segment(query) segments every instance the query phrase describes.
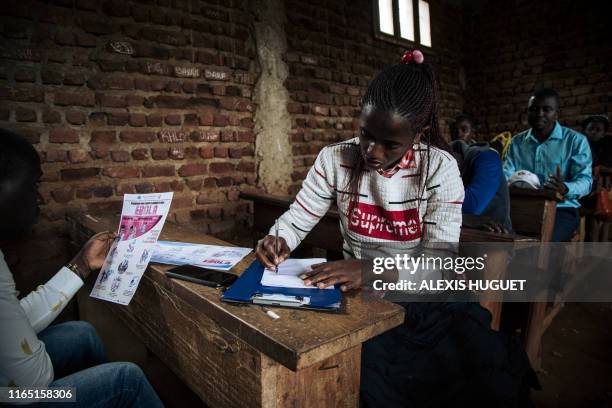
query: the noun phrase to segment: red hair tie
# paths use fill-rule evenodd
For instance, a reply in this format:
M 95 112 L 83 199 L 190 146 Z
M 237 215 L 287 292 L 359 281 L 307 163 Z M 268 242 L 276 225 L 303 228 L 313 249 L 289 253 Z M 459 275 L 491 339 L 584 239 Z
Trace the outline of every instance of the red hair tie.
M 414 61 L 414 63 L 418 64 L 422 64 L 424 61 L 424 56 L 422 52 L 418 50 L 414 50 L 412 51 L 406 51 L 403 55 L 401 61 L 401 63 L 406 64 L 408 64 Z

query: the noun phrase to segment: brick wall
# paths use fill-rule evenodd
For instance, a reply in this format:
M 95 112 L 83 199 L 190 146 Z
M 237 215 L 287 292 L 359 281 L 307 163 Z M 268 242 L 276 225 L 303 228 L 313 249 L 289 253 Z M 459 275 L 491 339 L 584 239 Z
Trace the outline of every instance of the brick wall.
M 373 38 L 372 4 L 369 0 L 351 1 L 286 1 L 287 19 L 286 32 L 289 50 L 285 59 L 290 69 L 290 76 L 285 83 L 292 99 L 287 108 L 292 116 L 292 127 L 291 138 L 294 162 L 292 193 L 296 192 L 321 148 L 330 143 L 351 138 L 357 135 L 360 99 L 370 79 L 386 65 L 397 62 L 406 48 Z M 433 64 L 437 73 L 440 90 L 440 116 L 443 130 L 445 133 L 447 120 L 463 109 L 462 68 L 461 61 L 463 57 L 461 20 L 462 12 L 454 2 L 446 1 L 431 2 L 432 38 L 433 48 L 429 50 L 416 46 L 425 51 L 427 60 Z
M 249 28 L 252 22 L 243 1 L 204 2 L 168 0 L 156 2 L 69 0 L 52 2 L 8 1 L 0 5 L 2 20 L 0 51 L 0 126 L 15 130 L 29 138 L 40 153 L 44 175 L 40 189 L 44 198 L 43 215 L 36 236 L 9 257 L 18 268 L 31 274 L 52 273 L 66 258 L 66 245 L 62 238 L 64 213 L 74 210 L 92 212 L 121 209 L 122 194 L 174 191 L 171 220 L 192 224 L 204 232 L 223 236 L 248 223 L 248 204 L 238 201 L 238 190 L 255 182 L 253 118 L 254 107 L 251 97 L 256 71 L 254 42 Z
M 535 88 L 541 86 L 552 87 L 558 91 L 561 97 L 561 122 L 565 125 L 578 129 L 582 119 L 589 115 L 609 111 L 611 102 L 612 80 L 612 49 L 610 45 L 610 2 L 592 0 L 583 2 L 546 0 L 534 2 L 518 0 L 510 2 L 482 2 L 484 7 L 475 11 L 472 17 L 466 19 L 466 75 L 467 79 L 466 110 L 472 113 L 481 124 L 480 133 L 482 137 L 487 138 L 506 130 L 516 132 L 527 128 L 526 115 L 527 100 Z

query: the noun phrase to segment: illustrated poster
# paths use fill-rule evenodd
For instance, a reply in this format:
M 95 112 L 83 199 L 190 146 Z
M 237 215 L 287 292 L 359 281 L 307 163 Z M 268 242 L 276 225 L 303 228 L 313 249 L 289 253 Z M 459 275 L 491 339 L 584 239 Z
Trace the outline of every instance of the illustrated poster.
M 128 194 L 124 195 L 123 207 L 116 239 L 114 241 L 102 267 L 90 296 L 97 298 L 124 305 L 128 305 L 134 294 L 151 258 L 171 205 L 173 193 L 144 194 Z

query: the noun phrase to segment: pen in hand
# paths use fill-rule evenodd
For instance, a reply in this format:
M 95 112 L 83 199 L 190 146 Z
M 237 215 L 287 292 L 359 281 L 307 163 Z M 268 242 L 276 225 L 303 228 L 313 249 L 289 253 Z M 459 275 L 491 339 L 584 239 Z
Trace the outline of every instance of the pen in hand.
M 278 243 L 278 237 L 279 233 L 278 220 L 276 220 L 275 223 L 275 241 L 274 245 L 275 255 L 275 272 L 278 273 L 278 250 L 279 252 Z

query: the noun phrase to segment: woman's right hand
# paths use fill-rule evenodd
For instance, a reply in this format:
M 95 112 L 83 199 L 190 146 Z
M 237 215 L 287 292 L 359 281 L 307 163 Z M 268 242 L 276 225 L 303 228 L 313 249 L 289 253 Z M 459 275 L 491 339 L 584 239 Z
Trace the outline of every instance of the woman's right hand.
M 275 269 L 276 265 L 281 263 L 290 255 L 290 250 L 285 240 L 281 237 L 278 238 L 278 247 L 275 251 L 275 237 L 271 235 L 268 235 L 257 242 L 256 255 L 258 260 L 268 269 Z

